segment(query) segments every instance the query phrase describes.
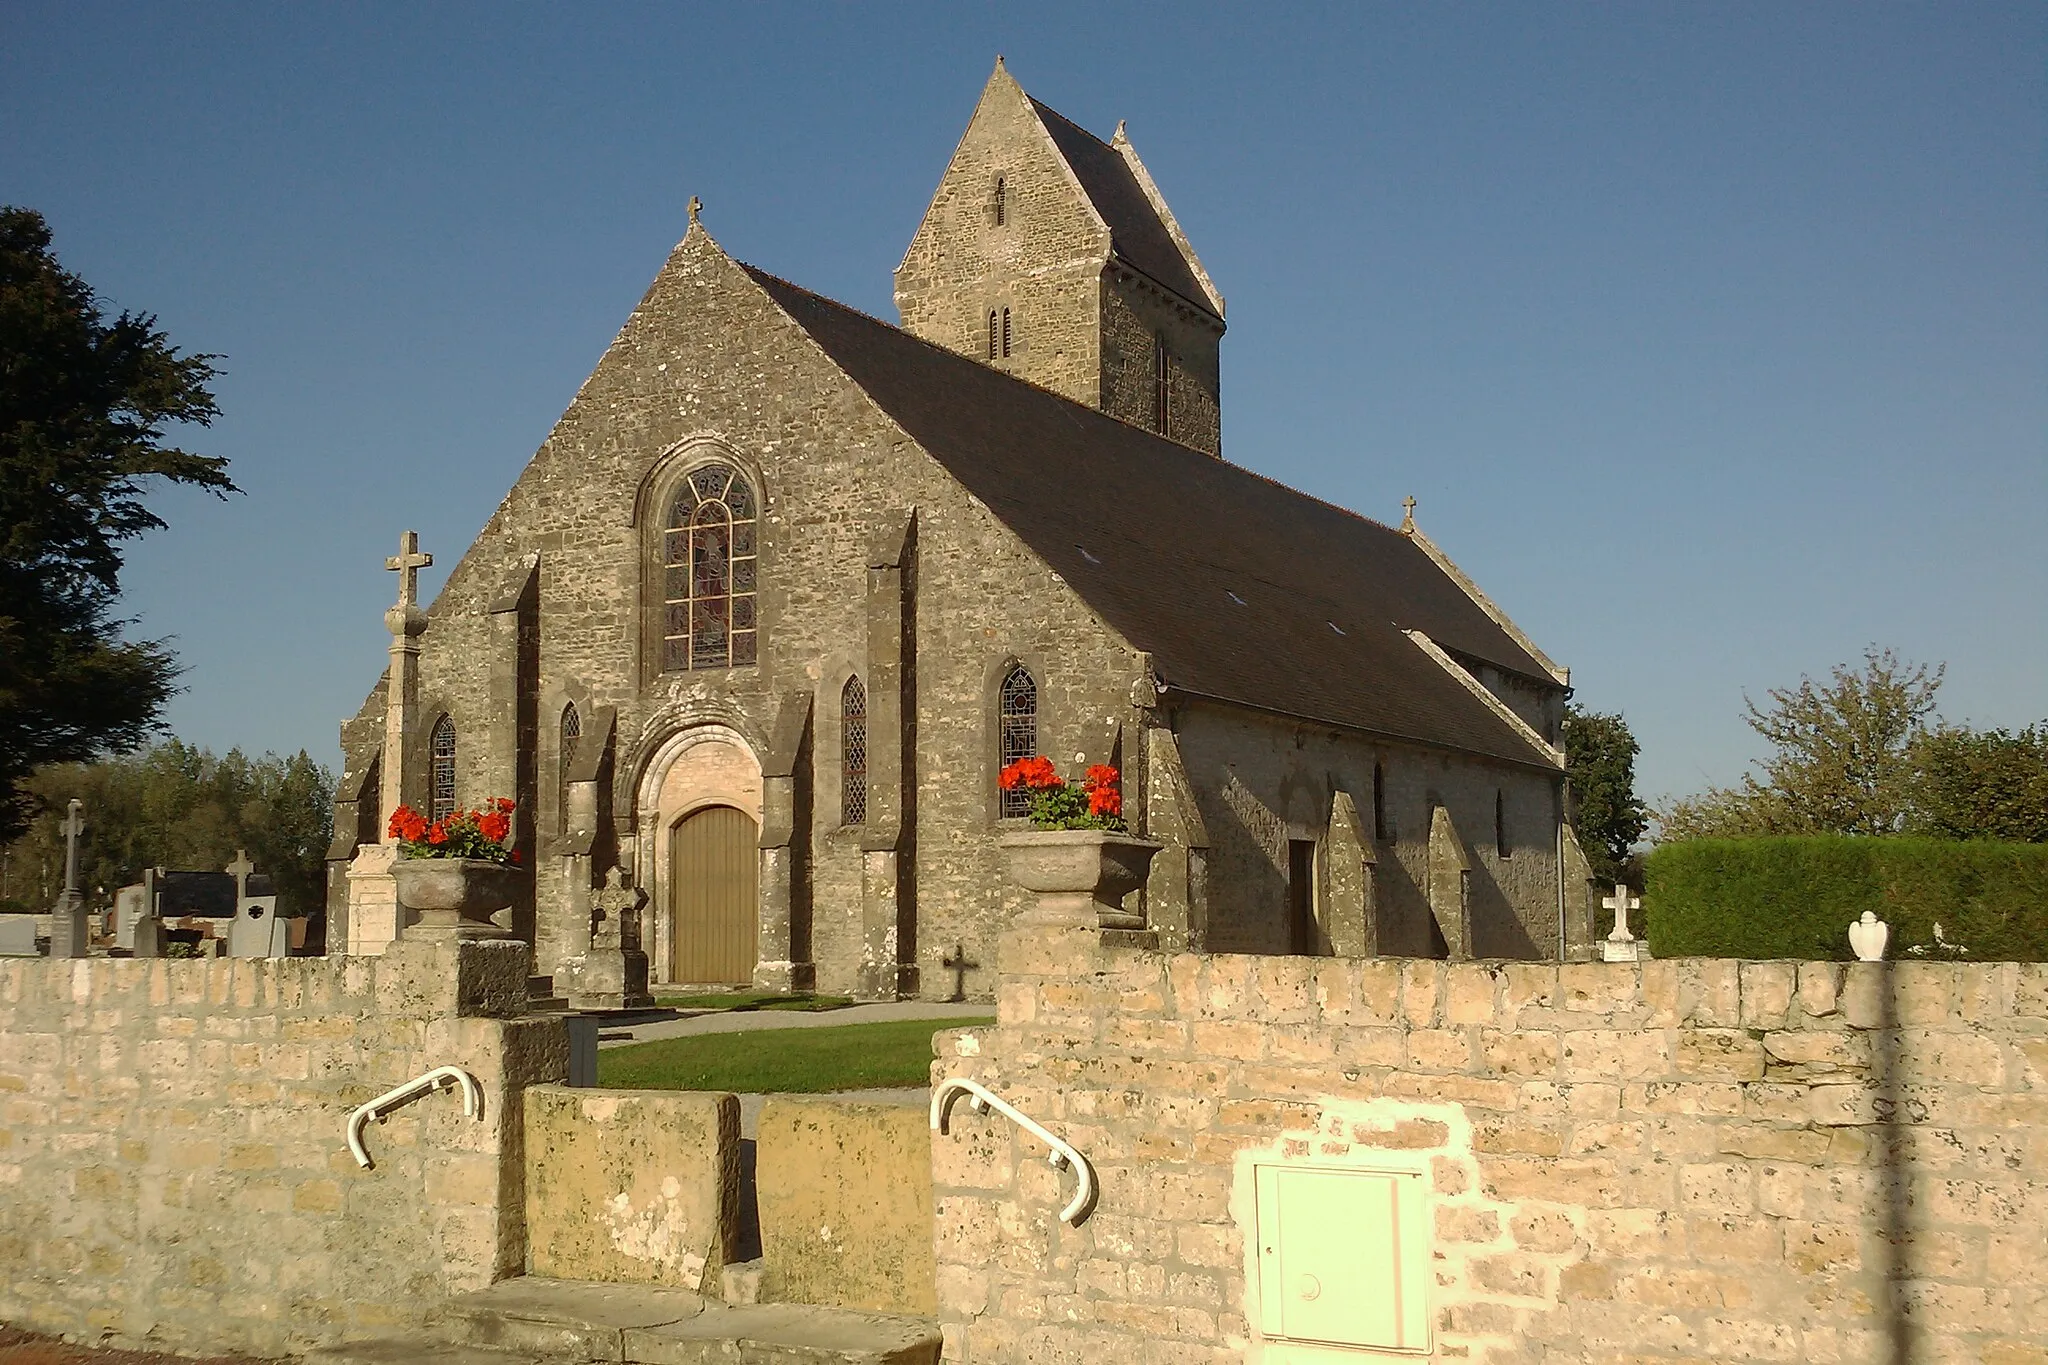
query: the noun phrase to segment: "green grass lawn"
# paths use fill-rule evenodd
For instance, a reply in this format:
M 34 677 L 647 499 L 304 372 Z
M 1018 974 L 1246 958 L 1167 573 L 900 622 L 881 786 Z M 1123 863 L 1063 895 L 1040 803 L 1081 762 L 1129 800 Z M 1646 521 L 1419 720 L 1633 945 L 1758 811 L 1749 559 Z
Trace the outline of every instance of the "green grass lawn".
M 719 1010 L 741 1012 L 766 1009 L 806 1012 L 818 1012 L 843 1008 L 854 1003 L 850 997 L 750 992 L 730 992 L 658 997 L 655 1002 L 656 1006 L 664 1008 L 698 1010 Z
M 815 1028 L 769 1029 L 744 1032 L 696 1035 L 600 1050 L 598 1060 L 598 1085 L 605 1088 L 732 1091 L 742 1093 L 816 1093 L 855 1089 L 926 1085 L 932 1059 L 931 1038 L 937 1030 L 993 1024 L 993 1018 L 971 1017 L 935 1020 L 914 1020 Z

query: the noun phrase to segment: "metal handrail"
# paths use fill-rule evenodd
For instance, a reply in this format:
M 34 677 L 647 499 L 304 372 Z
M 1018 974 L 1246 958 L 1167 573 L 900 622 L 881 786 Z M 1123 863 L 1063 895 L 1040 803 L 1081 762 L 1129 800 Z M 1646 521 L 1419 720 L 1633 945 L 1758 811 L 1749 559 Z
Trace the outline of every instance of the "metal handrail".
M 1072 1167 L 1076 1172 L 1077 1186 L 1073 1197 L 1058 1216 L 1074 1227 L 1087 1217 L 1096 1202 L 1098 1189 L 1092 1165 L 1080 1151 L 977 1082 L 955 1076 L 942 1082 L 934 1090 L 930 1108 L 930 1127 L 942 1134 L 947 1133 L 951 1107 L 961 1094 L 970 1095 L 970 1108 L 981 1115 L 995 1109 L 1048 1146 L 1047 1162 L 1056 1170 Z
M 348 1147 L 361 1168 L 370 1168 L 374 1164 L 362 1142 L 362 1132 L 367 1121 L 374 1118 L 382 1125 L 388 1110 L 440 1088 L 454 1088 L 459 1085 L 463 1091 L 465 1116 L 479 1118 L 483 1100 L 481 1087 L 474 1076 L 459 1067 L 449 1065 L 433 1069 L 361 1105 L 350 1114 L 346 1130 Z

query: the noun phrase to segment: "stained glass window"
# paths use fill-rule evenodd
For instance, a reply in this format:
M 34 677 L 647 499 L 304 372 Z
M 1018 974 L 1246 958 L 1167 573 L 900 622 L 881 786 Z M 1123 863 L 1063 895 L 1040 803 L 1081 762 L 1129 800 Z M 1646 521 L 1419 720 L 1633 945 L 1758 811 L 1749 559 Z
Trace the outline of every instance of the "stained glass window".
M 456 730 L 452 717 L 443 714 L 433 727 L 430 738 L 430 819 L 438 821 L 453 813 L 456 807 Z
M 1011 668 L 1001 684 L 999 708 L 1000 739 L 999 769 L 1019 759 L 1037 755 L 1037 691 L 1035 682 L 1028 670 L 1019 664 Z M 1021 789 L 1000 792 L 1000 815 L 1005 818 L 1029 815 L 1029 793 Z
M 565 708 L 561 716 L 558 792 L 558 818 L 562 831 L 567 832 L 569 825 L 569 790 L 570 776 L 579 746 L 581 732 L 580 711 L 572 701 Z
M 753 491 L 743 475 L 727 464 L 708 464 L 693 471 L 679 489 L 672 504 L 664 536 L 663 671 L 677 671 L 754 664 L 757 656 L 758 513 Z
M 867 798 L 866 784 L 867 766 L 866 689 L 859 675 L 849 677 L 842 692 L 842 824 L 857 825 L 865 822 Z

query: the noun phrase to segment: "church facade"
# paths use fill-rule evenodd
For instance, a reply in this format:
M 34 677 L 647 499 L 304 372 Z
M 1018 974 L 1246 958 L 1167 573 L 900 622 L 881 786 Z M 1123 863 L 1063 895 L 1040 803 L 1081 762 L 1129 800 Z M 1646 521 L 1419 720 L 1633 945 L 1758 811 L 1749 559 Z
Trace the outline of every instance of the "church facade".
M 375 953 L 397 929 L 381 822 L 400 798 L 425 812 L 512 795 L 526 887 L 511 916 L 543 972 L 575 978 L 607 884 L 644 891 L 639 930 L 655 981 L 807 989 L 875 998 L 989 995 L 996 935 L 1019 909 L 995 840 L 1026 821 L 995 779 L 1010 758 L 1043 753 L 1071 775 L 1098 761 L 1121 768 L 1130 827 L 1166 845 L 1133 905 L 1166 946 L 1216 951 L 1550 957 L 1583 951 L 1591 930 L 1559 748 L 1567 678 L 1412 523 L 1387 527 L 1293 491 L 1221 459 L 1219 352 L 1225 305 L 1123 132 L 1104 142 L 1029 98 L 999 63 L 895 277 L 900 327 L 870 318 L 726 256 L 697 219 L 429 609 L 394 611 L 394 669 L 341 731 L 345 766 L 330 857 L 329 943 Z

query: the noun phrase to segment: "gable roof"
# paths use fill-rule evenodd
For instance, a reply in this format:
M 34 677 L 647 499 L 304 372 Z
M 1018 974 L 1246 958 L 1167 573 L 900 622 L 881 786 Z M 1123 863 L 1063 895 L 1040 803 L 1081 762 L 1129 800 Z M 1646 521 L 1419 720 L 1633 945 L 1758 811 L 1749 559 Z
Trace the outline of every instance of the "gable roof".
M 1111 234 L 1112 250 L 1120 259 L 1205 311 L 1216 312 L 1215 304 L 1121 152 L 1033 98 L 1029 103 Z
M 1233 465 L 1118 421 L 751 267 L 741 267 L 902 428 L 1056 571 L 1087 604 L 1136 648 L 1150 653 L 1161 680 L 1182 691 L 1312 720 L 1549 767 L 1554 763 L 1401 632 L 1420 629 L 1445 648 L 1542 680 L 1547 673 L 1406 535 Z

